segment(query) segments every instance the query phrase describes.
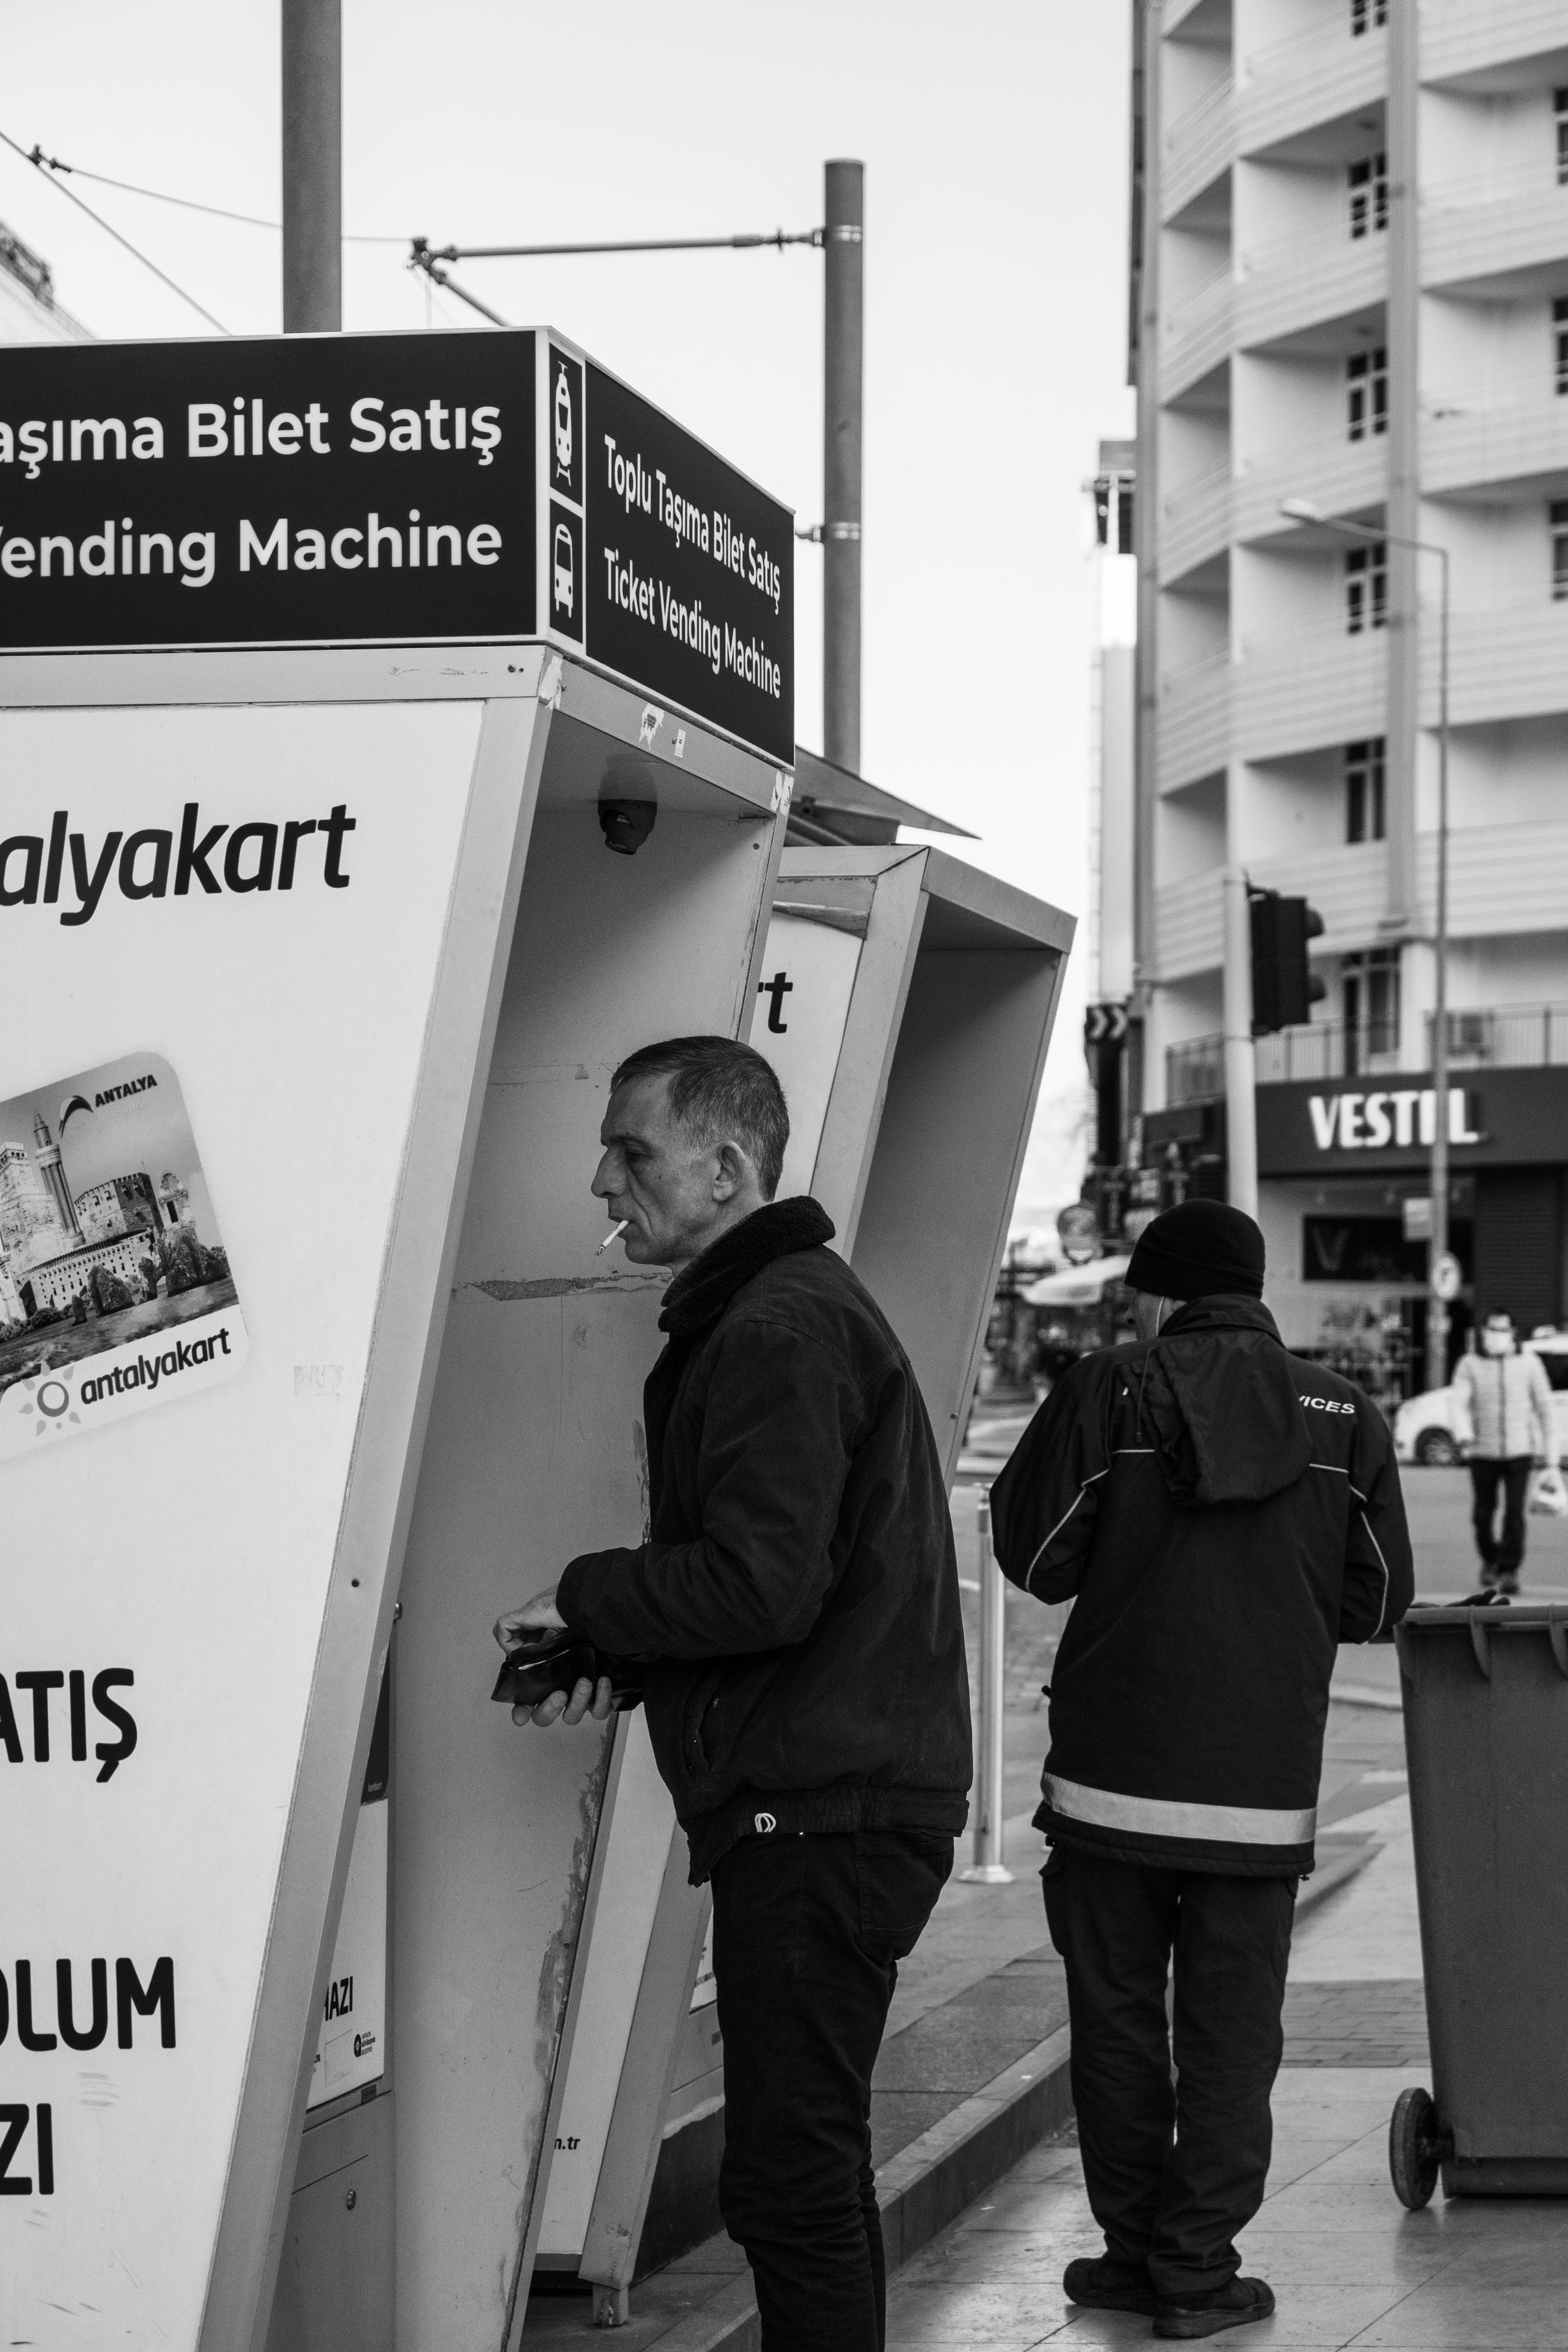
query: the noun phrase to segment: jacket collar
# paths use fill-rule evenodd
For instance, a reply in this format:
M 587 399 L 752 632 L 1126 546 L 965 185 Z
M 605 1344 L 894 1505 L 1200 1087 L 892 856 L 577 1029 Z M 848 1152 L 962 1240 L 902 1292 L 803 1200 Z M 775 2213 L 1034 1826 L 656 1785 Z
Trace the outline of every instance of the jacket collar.
M 1274 1318 L 1262 1302 L 1248 1296 L 1222 1294 L 1183 1304 L 1162 1326 L 1160 1339 L 1181 1333 L 1234 1328 L 1260 1331 L 1279 1341 L 1280 1337 Z
M 765 1205 L 726 1232 L 677 1274 L 666 1293 L 658 1320 L 660 1328 L 673 1337 L 689 1336 L 715 1318 L 739 1289 L 779 1256 L 811 1249 L 833 1239 L 837 1228 L 815 1199 L 802 1195 Z

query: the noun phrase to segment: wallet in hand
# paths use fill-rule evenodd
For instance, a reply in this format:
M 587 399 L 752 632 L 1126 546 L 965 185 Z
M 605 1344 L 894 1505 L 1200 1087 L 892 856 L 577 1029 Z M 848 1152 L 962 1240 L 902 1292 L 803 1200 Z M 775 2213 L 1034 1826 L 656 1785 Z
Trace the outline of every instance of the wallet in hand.
M 642 1697 L 640 1675 L 630 1662 L 596 1651 L 593 1645 L 568 1633 L 549 1634 L 542 1643 L 518 1646 L 505 1654 L 492 1696 L 493 1701 L 532 1708 L 557 1692 L 570 1693 L 583 1678 L 594 1683 L 605 1675 L 611 1679 L 613 1704 L 619 1708 L 636 1706 Z

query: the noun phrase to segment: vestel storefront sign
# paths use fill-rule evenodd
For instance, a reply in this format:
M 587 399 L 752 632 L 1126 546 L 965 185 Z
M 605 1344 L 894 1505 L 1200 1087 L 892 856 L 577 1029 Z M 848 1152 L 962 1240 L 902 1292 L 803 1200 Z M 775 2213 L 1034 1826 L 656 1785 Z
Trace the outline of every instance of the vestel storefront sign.
M 20 349 L 9 353 L 0 406 L 0 651 L 556 638 L 650 695 L 706 719 L 783 762 L 793 760 L 793 516 L 735 469 L 557 336 L 510 330 L 492 334 L 321 337 Z
M 1429 1080 L 1417 1074 L 1392 1074 L 1384 1077 L 1263 1085 L 1257 1091 L 1258 1165 L 1260 1176 L 1347 1174 L 1425 1168 L 1437 1126 L 1437 1096 Z M 1490 1069 L 1458 1073 L 1447 1091 L 1447 1137 L 1456 1167 L 1568 1162 L 1568 1068 Z

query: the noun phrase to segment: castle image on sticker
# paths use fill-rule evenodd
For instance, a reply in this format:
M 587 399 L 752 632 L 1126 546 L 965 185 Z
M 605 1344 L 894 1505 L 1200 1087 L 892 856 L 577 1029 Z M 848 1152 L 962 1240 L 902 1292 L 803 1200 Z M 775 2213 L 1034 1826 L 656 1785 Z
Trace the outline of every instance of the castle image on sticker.
M 216 1225 L 178 1081 L 161 1056 L 123 1057 L 0 1106 L 0 1453 L 15 1451 L 24 1425 L 42 1435 L 47 1423 L 62 1435 L 164 1395 L 186 1391 L 237 1366 L 245 1349 L 237 1288 Z M 171 1349 L 163 1337 L 176 1326 L 182 1337 Z

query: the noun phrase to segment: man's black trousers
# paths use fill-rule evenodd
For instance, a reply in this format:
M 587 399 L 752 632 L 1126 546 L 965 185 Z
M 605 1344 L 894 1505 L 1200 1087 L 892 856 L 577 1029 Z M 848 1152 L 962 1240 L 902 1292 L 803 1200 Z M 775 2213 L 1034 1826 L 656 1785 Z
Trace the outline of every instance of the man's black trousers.
M 1066 1963 L 1071 2030 L 1071 2082 L 1089 2202 L 1113 2257 L 1147 2264 L 1157 2293 L 1177 2298 L 1223 2287 L 1240 2267 L 1233 2239 L 1261 2206 L 1271 2147 L 1270 2092 L 1282 2053 L 1281 2019 L 1297 1882 L 1292 1878 L 1245 1877 L 1142 1867 L 1057 1844 L 1042 1875 L 1050 1937 Z M 1173 2086 L 1165 1992 L 1173 1958 Z
M 1504 1458 L 1472 1457 L 1468 1464 L 1473 1491 L 1473 1528 L 1479 1555 L 1484 1565 L 1508 1574 L 1516 1573 L 1522 1560 L 1525 1546 L 1525 1498 L 1531 1465 L 1531 1455 Z M 1493 1535 L 1500 1483 L 1503 1490 L 1504 1508 L 1500 1542 Z
M 752 2271 L 766 2352 L 880 2352 L 885 2332 L 884 2259 L 870 2157 L 870 2081 L 901 1958 L 912 1948 L 952 1867 L 952 1837 L 909 1831 L 749 1836 L 724 1854 L 713 1871 L 713 1956 L 724 2056 L 726 2144 L 720 2181 L 720 2208 L 730 2235 L 744 2248 Z

